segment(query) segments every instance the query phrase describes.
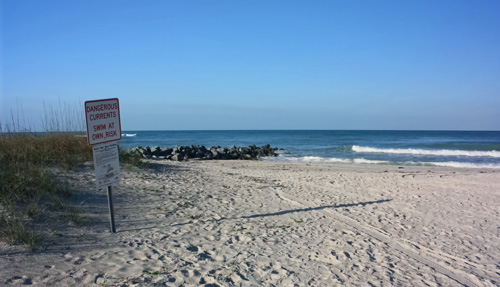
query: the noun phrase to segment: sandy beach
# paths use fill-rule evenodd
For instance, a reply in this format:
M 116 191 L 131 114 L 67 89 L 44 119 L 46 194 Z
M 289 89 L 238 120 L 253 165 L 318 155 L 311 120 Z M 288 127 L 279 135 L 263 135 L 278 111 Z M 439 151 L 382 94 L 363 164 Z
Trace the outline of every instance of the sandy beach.
M 123 170 L 121 183 L 113 191 L 117 234 L 110 234 L 106 193 L 95 191 L 93 168 L 89 165 L 76 172 L 60 173 L 77 187 L 73 202 L 84 217 L 83 225 L 79 226 L 45 220 L 44 230 L 50 237 L 43 249 L 30 254 L 20 246 L 0 245 L 0 286 L 317 286 L 500 286 L 500 169 L 464 169 L 384 165 L 291 163 L 256 161 L 195 161 L 185 162 L 151 161 L 153 168 Z

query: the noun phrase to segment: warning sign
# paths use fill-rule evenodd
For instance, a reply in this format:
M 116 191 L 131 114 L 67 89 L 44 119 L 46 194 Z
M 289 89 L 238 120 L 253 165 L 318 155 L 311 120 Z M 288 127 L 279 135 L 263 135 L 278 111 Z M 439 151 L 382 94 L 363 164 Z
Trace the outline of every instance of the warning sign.
M 121 128 L 120 119 L 119 102 L 117 98 L 107 99 L 92 101 L 86 101 L 85 104 L 86 119 L 87 125 L 87 137 L 89 145 L 93 145 L 115 141 L 121 139 Z
M 94 163 L 95 169 L 96 185 L 98 190 L 119 182 L 121 177 L 120 174 L 120 167 L 119 162 L 118 147 L 117 143 L 105 143 L 107 144 L 94 145 L 93 147 Z

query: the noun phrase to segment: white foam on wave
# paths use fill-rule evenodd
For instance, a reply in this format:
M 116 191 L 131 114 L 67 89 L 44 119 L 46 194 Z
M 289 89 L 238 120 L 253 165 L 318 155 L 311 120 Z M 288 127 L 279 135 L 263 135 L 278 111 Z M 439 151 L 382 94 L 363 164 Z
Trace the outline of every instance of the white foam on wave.
M 126 134 L 122 134 L 122 136 L 129 137 L 134 137 L 138 134 L 128 134 L 124 133 Z
M 326 162 L 333 163 L 350 163 L 351 161 L 347 159 L 331 158 L 326 158 L 313 156 L 297 157 L 288 157 L 279 155 L 278 157 L 266 157 L 262 158 L 263 160 L 270 161 L 275 161 L 296 162 L 315 162 L 322 163 Z
M 489 157 L 500 158 L 500 151 L 477 151 L 455 150 L 434 150 L 412 149 L 413 148 L 405 149 L 389 149 L 379 148 L 365 147 L 354 145 L 353 144 L 352 149 L 354 152 L 367 153 L 379 153 L 402 154 L 421 155 L 444 156 L 456 156 L 479 157 Z
M 335 158 L 327 158 L 314 156 L 296 157 L 288 157 L 279 155 L 281 156 L 275 157 L 265 157 L 260 159 L 267 161 L 290 162 L 294 162 L 317 163 L 333 163 L 356 164 L 393 164 L 413 166 L 420 166 L 424 165 L 433 166 L 452 167 L 459 168 L 469 168 L 500 169 L 500 164 L 484 164 L 461 162 L 417 162 L 413 161 L 401 162 L 394 162 L 378 160 L 370 160 L 362 158 L 349 159 Z
M 456 162 L 426 162 L 425 164 L 437 166 L 449 167 L 462 168 L 467 168 L 496 169 L 500 169 L 500 165 L 496 164 L 478 164 L 474 163 Z
M 389 161 L 373 160 L 369 160 L 362 158 L 357 158 L 353 160 L 354 163 L 365 164 L 387 164 L 391 163 Z
M 305 156 L 307 157 L 299 158 L 300 161 L 311 162 L 317 162 L 336 163 L 348 163 L 351 161 L 347 159 L 333 158 L 316 157 L 312 156 Z
M 291 162 L 324 163 L 343 163 L 350 164 L 354 163 L 359 164 L 389 164 L 389 161 L 369 160 L 362 158 L 351 159 L 333 158 L 329 158 L 313 156 L 297 157 L 289 157 L 279 156 L 277 157 L 267 157 L 261 159 L 268 161 L 280 161 Z

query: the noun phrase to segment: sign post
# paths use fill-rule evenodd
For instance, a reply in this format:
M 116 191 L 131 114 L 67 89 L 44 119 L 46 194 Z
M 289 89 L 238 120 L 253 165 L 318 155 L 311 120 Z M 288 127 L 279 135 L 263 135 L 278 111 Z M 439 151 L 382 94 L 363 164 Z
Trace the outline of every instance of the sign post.
M 107 190 L 108 206 L 109 210 L 110 224 L 111 231 L 112 233 L 116 233 L 116 231 L 114 219 L 113 205 L 112 200 L 112 187 L 108 185 Z
M 118 144 L 113 142 L 121 139 L 121 127 L 119 106 L 119 102 L 117 98 L 92 101 L 86 101 L 85 106 L 87 129 L 87 135 L 88 143 L 92 146 L 93 150 L 94 164 L 95 168 L 96 184 L 97 189 L 100 190 L 107 186 L 108 205 L 110 218 L 111 232 L 115 234 L 116 230 L 114 220 L 114 216 L 112 198 L 112 190 L 111 185 L 119 182 L 121 177 L 120 172 L 118 148 Z

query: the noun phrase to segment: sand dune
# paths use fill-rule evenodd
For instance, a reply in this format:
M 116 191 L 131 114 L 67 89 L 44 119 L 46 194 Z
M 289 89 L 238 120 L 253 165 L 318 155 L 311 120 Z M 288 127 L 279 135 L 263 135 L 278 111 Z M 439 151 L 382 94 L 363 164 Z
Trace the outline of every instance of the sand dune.
M 66 176 L 77 184 L 80 192 L 75 201 L 87 219 L 83 227 L 47 223 L 47 231 L 54 236 L 44 250 L 30 254 L 17 247 L 0 246 L 0 285 L 73 286 L 479 286 L 500 286 L 500 172 L 489 170 L 367 165 L 286 163 L 254 161 L 214 161 L 176 162 L 154 161 L 155 169 L 124 171 L 120 185 L 114 189 L 116 235 L 109 232 L 106 193 L 93 190 L 93 171 L 90 167 Z

